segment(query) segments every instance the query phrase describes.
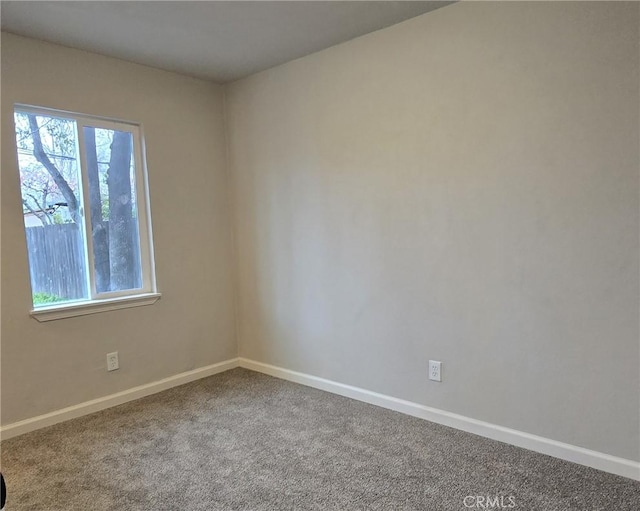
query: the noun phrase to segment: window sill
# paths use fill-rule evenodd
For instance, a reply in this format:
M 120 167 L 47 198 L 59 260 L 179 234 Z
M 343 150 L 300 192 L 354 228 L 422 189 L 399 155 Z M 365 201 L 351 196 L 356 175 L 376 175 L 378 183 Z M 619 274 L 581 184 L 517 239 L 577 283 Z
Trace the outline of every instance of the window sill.
M 120 309 L 150 305 L 158 301 L 161 297 L 161 293 L 149 293 L 139 295 L 100 300 L 44 307 L 33 309 L 30 314 L 39 322 L 43 322 L 84 315 L 116 310 Z

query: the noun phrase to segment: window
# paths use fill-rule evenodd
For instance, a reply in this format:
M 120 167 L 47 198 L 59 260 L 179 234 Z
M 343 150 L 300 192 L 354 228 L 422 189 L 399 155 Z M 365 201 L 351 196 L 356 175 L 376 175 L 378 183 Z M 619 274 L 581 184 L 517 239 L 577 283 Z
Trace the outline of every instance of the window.
M 140 128 L 135 124 L 18 105 L 14 112 L 17 153 L 33 302 L 33 314 L 38 319 L 45 320 L 135 305 L 147 305 L 160 297 L 156 292 L 146 180 Z

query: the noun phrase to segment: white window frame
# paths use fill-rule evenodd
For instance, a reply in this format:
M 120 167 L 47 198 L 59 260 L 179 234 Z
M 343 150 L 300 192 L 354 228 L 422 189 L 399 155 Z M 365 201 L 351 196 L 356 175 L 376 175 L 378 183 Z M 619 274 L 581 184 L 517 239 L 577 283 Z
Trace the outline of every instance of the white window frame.
M 53 109 L 20 104 L 15 104 L 14 112 L 70 119 L 76 123 L 76 149 L 81 179 L 80 188 L 82 204 L 80 211 L 85 238 L 84 257 L 89 298 L 60 304 L 32 307 L 30 315 L 39 321 L 47 321 L 125 308 L 154 304 L 161 296 L 157 289 L 153 248 L 148 180 L 142 126 L 136 123 Z M 86 151 L 84 140 L 84 127 L 131 132 L 133 139 L 133 160 L 135 172 L 136 203 L 140 251 L 141 275 L 142 286 L 138 289 L 100 293 L 96 291 L 95 266 L 93 254 L 93 238 L 91 232 L 91 213 L 90 209 Z

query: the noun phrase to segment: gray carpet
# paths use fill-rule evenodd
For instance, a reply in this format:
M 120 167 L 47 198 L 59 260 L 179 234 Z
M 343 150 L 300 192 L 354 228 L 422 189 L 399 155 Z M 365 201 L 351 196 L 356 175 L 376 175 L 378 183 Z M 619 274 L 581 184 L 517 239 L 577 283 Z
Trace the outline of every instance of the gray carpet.
M 2 446 L 2 468 L 8 483 L 8 511 L 99 510 L 256 510 L 465 510 L 479 502 L 466 496 L 502 497 L 502 504 L 516 510 L 640 510 L 640 483 L 451 429 L 363 403 L 241 369 L 236 369 L 108 410 L 5 441 Z

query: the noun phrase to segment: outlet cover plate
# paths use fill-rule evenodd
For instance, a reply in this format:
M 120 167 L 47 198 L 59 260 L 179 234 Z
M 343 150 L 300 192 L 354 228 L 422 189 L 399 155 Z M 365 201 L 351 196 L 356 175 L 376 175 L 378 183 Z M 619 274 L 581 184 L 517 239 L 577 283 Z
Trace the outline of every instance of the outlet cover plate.
M 435 381 L 440 382 L 442 381 L 441 376 L 441 362 L 439 361 L 429 360 L 429 379 Z
M 119 367 L 118 352 L 114 352 L 107 354 L 107 370 L 109 371 L 113 371 L 119 369 Z

